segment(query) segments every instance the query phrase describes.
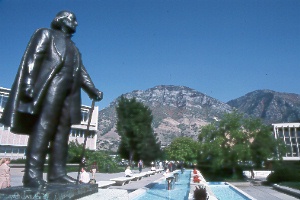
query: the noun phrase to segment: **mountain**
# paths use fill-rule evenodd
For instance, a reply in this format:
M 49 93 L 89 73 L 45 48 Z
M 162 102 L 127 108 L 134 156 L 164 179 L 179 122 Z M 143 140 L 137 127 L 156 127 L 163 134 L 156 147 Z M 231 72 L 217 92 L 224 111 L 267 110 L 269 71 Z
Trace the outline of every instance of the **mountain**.
M 123 96 L 129 99 L 135 97 L 137 101 L 141 102 L 152 110 L 154 132 L 157 133 L 159 140 L 163 146 L 169 144 L 173 138 L 181 136 L 188 136 L 196 139 L 199 131 L 200 127 L 220 118 L 224 113 L 231 112 L 232 108 L 228 105 L 216 99 L 190 88 L 182 86 L 161 85 L 144 91 L 140 90 L 136 90 L 130 93 L 124 94 Z M 98 148 L 105 149 L 116 150 L 118 146 L 119 138 L 118 134 L 116 132 L 116 108 L 119 98 L 114 101 L 106 108 L 99 112 L 99 133 Z
M 289 122 L 299 122 L 300 116 L 300 95 L 291 93 L 281 93 L 270 90 L 256 90 L 245 95 L 239 98 L 227 102 L 227 104 L 235 108 L 239 111 L 245 113 L 250 116 L 260 118 L 267 124 Z
M 269 90 L 256 90 L 236 99 L 224 103 L 216 99 L 190 88 L 182 86 L 161 85 L 145 90 L 137 90 L 123 95 L 129 99 L 134 97 L 152 110 L 154 131 L 157 135 L 163 146 L 167 145 L 171 142 L 173 138 L 181 136 L 187 136 L 196 139 L 199 132 L 200 127 L 218 119 L 225 113 L 231 112 L 235 109 L 249 116 L 260 118 L 266 124 L 289 122 L 298 122 L 300 118 L 300 95 L 289 93 L 282 93 Z M 117 151 L 120 138 L 116 132 L 116 107 L 120 96 L 106 108 L 99 112 L 99 128 L 97 146 L 100 149 Z

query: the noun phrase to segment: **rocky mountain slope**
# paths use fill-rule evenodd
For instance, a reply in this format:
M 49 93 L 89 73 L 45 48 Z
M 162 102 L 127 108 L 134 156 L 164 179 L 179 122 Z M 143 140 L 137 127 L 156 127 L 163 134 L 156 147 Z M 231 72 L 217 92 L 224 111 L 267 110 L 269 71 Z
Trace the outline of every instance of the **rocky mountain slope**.
M 225 113 L 230 112 L 235 109 L 250 116 L 261 118 L 266 124 L 286 122 L 295 122 L 300 120 L 300 95 L 288 93 L 281 93 L 269 90 L 258 90 L 247 94 L 243 96 L 225 103 L 190 88 L 182 86 L 161 85 L 144 91 L 140 90 L 136 90 L 130 93 L 124 94 L 125 98 L 131 98 L 135 97 L 138 101 L 142 102 L 152 110 L 154 131 L 157 135 L 162 145 L 166 145 L 170 143 L 173 138 L 181 136 L 188 136 L 196 139 L 199 132 L 200 127 L 220 118 Z M 116 131 L 116 109 L 118 98 L 106 108 L 99 112 L 99 127 L 98 140 L 97 144 L 99 149 L 111 150 L 116 151 L 119 143 L 119 137 Z
M 289 122 L 299 122 L 300 116 L 300 95 L 296 94 L 288 93 L 281 93 L 269 90 L 256 90 L 245 95 L 239 98 L 227 102 L 227 104 L 250 116 L 260 118 L 267 124 Z
M 226 112 L 232 111 L 232 108 L 228 105 L 217 100 L 202 93 L 187 87 L 181 86 L 171 86 L 161 85 L 144 91 L 138 90 L 123 95 L 127 98 L 131 98 L 135 97 L 138 101 L 142 102 L 152 110 L 154 132 L 157 133 L 159 139 L 162 145 L 166 145 L 170 143 L 174 137 L 185 136 L 196 138 L 199 131 L 199 127 L 219 118 Z M 116 123 L 116 113 L 115 109 L 118 99 L 117 99 L 111 103 L 110 106 L 104 109 L 99 112 L 99 137 L 98 147 L 101 149 L 111 149 L 115 150 L 117 148 L 119 137 L 115 131 Z

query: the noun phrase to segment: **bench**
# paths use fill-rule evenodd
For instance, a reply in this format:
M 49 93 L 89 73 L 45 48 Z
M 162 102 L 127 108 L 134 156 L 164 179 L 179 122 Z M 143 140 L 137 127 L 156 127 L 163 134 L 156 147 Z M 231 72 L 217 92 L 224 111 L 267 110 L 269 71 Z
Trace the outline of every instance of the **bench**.
M 115 184 L 117 182 L 113 181 L 97 181 L 96 184 L 98 184 L 98 188 L 103 188 L 104 189 L 109 187 Z
M 144 178 L 145 174 L 141 173 L 139 174 L 135 174 L 131 177 L 135 177 L 132 179 L 134 181 L 141 180 L 143 176 Z
M 109 180 L 111 181 L 115 181 L 116 183 L 116 185 L 121 186 L 125 185 L 126 184 L 131 183 L 129 182 L 135 178 L 133 177 L 120 177 L 118 178 L 114 178 Z
M 146 177 L 151 176 L 147 173 L 149 172 L 142 172 L 138 174 L 143 177 Z
M 153 175 L 157 172 L 155 171 L 149 171 L 146 173 L 150 176 L 151 175 Z

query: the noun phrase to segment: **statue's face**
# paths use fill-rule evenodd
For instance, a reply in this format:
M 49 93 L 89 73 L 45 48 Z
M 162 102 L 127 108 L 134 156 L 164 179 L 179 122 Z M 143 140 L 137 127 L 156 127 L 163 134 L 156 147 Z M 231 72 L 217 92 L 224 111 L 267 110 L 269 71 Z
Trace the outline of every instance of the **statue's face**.
M 64 18 L 62 27 L 63 31 L 64 31 L 69 34 L 72 34 L 76 32 L 76 28 L 78 24 L 76 18 L 74 14 L 70 13 L 67 17 Z

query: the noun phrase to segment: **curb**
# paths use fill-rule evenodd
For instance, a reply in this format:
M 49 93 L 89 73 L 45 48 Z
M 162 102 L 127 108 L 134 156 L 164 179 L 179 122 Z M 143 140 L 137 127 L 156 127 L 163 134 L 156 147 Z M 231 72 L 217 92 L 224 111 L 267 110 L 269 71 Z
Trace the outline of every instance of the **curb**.
M 276 190 L 292 196 L 300 199 L 300 190 L 298 190 L 284 186 L 281 186 L 277 184 L 273 184 L 272 187 Z

